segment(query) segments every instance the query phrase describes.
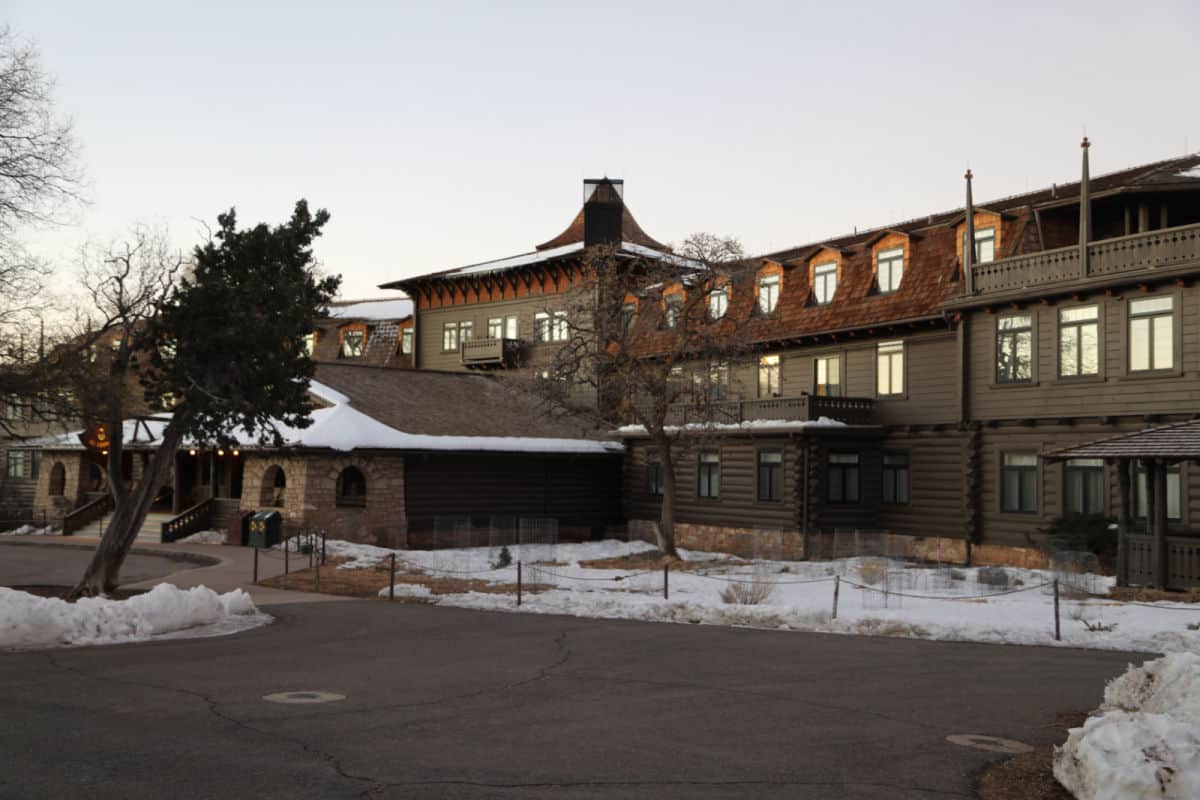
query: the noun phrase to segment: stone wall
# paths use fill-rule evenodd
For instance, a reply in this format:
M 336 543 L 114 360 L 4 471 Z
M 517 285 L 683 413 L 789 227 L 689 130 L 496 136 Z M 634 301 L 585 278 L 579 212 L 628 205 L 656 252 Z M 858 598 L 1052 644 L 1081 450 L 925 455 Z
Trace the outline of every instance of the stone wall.
M 76 451 L 55 452 L 51 451 L 43 451 L 41 460 L 34 498 L 34 516 L 39 519 L 44 515 L 50 525 L 61 526 L 63 517 L 75 507 L 81 495 L 81 481 L 88 466 L 87 454 Z M 63 483 L 62 492 L 52 495 L 50 489 L 56 463 L 63 466 Z

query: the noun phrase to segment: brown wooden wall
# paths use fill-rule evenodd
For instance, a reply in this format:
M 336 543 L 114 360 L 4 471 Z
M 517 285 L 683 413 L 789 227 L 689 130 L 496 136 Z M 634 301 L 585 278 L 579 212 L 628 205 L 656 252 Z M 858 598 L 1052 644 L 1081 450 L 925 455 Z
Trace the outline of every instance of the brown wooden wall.
M 956 429 L 934 432 L 904 433 L 898 432 L 888 435 L 880 444 L 881 450 L 907 453 L 909 457 L 911 502 L 904 504 L 879 504 L 878 528 L 895 532 L 921 536 L 963 537 L 966 529 L 966 493 L 964 472 L 966 436 Z

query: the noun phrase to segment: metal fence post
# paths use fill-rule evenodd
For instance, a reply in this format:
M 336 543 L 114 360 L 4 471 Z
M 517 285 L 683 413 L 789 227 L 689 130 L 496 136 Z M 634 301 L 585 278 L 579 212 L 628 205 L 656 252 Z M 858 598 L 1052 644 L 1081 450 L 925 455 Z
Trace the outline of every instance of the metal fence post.
M 669 563 L 664 563 L 663 568 L 663 595 L 664 599 L 669 599 Z
M 519 560 L 517 564 L 517 607 L 521 606 L 522 602 L 522 562 Z
M 285 576 L 289 575 L 290 569 L 290 545 L 289 540 L 284 539 L 284 543 L 285 565 Z
M 254 547 L 253 566 L 253 579 L 252 583 L 257 585 L 258 581 L 258 552 L 259 548 L 256 546 Z
M 326 533 L 323 528 L 321 531 L 321 564 L 324 565 L 326 561 Z
M 1053 580 L 1054 600 L 1055 630 L 1055 641 L 1061 641 L 1060 616 L 1059 582 L 1057 578 Z
M 390 557 L 389 591 L 389 600 L 394 600 L 396 563 L 396 554 L 393 552 Z
M 831 619 L 836 620 L 837 616 L 840 586 L 840 576 L 835 575 L 832 614 Z

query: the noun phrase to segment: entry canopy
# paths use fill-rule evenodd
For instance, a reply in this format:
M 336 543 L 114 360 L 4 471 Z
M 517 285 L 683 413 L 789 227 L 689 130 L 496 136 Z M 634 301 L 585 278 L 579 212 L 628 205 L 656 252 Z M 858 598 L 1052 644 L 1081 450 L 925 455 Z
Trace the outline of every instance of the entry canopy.
M 1159 459 L 1172 462 L 1191 460 L 1200 461 L 1200 419 L 1197 419 L 1148 429 L 1098 440 L 1085 444 L 1043 453 L 1044 457 L 1053 460 L 1096 458 L 1111 460 L 1126 459 Z

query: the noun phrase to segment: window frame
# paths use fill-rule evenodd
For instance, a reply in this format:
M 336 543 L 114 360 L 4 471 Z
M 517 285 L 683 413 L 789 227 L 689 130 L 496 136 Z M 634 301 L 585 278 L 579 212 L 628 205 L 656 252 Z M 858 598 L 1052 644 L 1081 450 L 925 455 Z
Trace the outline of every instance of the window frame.
M 823 306 L 830 304 L 836 296 L 839 282 L 840 262 L 835 260 L 825 262 L 814 263 L 812 269 L 812 289 L 813 299 L 816 305 Z M 829 280 L 832 276 L 832 288 L 828 292 L 826 299 L 822 300 L 821 295 L 823 291 L 829 289 Z
M 781 445 L 773 445 L 755 448 L 755 502 L 772 505 L 782 504 L 784 500 L 786 461 L 785 448 Z M 767 468 L 772 474 L 768 495 L 776 495 L 763 497 L 763 480 L 764 456 L 778 456 L 778 462 L 768 462 Z
M 724 285 L 711 289 L 708 294 L 708 317 L 710 321 L 715 322 L 724 318 L 728 311 L 729 303 L 729 291 L 727 285 Z
M 875 350 L 875 397 L 883 399 L 902 399 L 907 397 L 908 380 L 907 375 L 907 345 L 904 339 L 877 342 Z M 888 374 L 889 389 L 893 389 L 892 380 L 894 376 L 892 360 L 898 353 L 900 360 L 900 391 L 880 392 L 881 363 L 885 354 L 885 347 L 889 362 Z
M 696 488 L 697 498 L 701 500 L 716 501 L 721 500 L 721 453 L 719 449 L 708 449 L 700 451 L 697 455 L 697 479 Z M 713 480 L 715 470 L 715 491 Z
M 664 329 L 674 329 L 678 326 L 679 320 L 683 310 L 683 296 L 682 292 L 676 291 L 663 296 L 663 325 Z
M 645 478 L 644 487 L 648 497 L 664 497 L 665 485 L 661 457 L 657 452 L 647 454 L 645 465 Z
M 997 234 L 996 223 L 974 228 L 975 242 L 975 247 L 973 248 L 974 264 L 993 263 L 996 259 L 996 250 Z M 992 251 L 990 258 L 983 260 L 979 249 L 979 245 L 984 242 L 990 242 Z M 961 244 L 964 254 L 966 245 L 966 229 L 964 225 L 961 237 Z M 980 235 L 990 232 L 990 236 Z
M 997 315 L 994 324 L 992 385 L 996 387 L 1027 386 L 1033 385 L 1037 383 L 1038 339 L 1037 335 L 1038 319 L 1036 312 L 1032 309 Z M 1028 333 L 1029 341 L 1029 378 L 1003 378 L 1000 372 L 1001 366 L 1000 357 L 1002 350 L 1002 339 L 1012 339 L 1018 344 L 1022 333 Z M 1028 318 L 1028 328 L 1016 328 L 1004 329 L 1000 326 L 1005 321 L 1020 318 Z
M 401 329 L 401 336 L 400 351 L 402 355 L 412 355 L 414 350 L 415 338 L 415 330 L 411 327 Z
M 1107 469 L 1102 459 L 1067 459 L 1063 461 L 1062 472 L 1061 515 L 1067 517 L 1107 515 L 1109 507 L 1109 493 Z M 1081 483 L 1081 497 L 1084 508 L 1080 510 L 1070 508 L 1071 493 L 1070 488 L 1073 472 L 1084 473 Z M 1086 476 L 1089 472 L 1093 475 L 1098 472 L 1100 476 L 1099 501 L 1099 510 L 1087 511 L 1088 500 L 1098 498 L 1090 498 L 1089 483 Z M 1084 465 L 1079 463 L 1084 461 L 1098 461 L 1099 465 L 1093 464 Z
M 1168 524 L 1181 525 L 1186 523 L 1188 515 L 1188 475 L 1183 461 L 1167 465 L 1168 495 Z M 1131 472 L 1132 518 L 1137 525 L 1143 523 L 1149 528 L 1152 523 L 1145 512 L 1149 505 L 1149 476 L 1145 469 L 1141 459 L 1133 459 L 1130 468 Z M 1169 506 L 1171 475 L 1177 476 L 1179 504 L 1179 516 L 1171 516 Z M 1143 479 L 1145 483 L 1144 494 L 1142 485 Z
M 1104 304 L 1097 302 L 1067 305 L 1060 307 L 1056 314 L 1056 347 L 1055 354 L 1056 368 L 1055 375 L 1058 380 L 1068 382 L 1088 381 L 1102 379 L 1105 374 L 1106 351 L 1105 346 L 1105 325 Z M 1075 348 L 1075 361 L 1077 366 L 1081 366 L 1082 358 L 1082 329 L 1088 325 L 1096 325 L 1097 357 L 1096 372 L 1092 373 L 1077 372 L 1071 375 L 1064 374 L 1063 347 L 1063 331 L 1071 327 L 1077 329 Z M 1094 320 L 1064 322 L 1062 316 L 1066 313 L 1089 308 L 1095 308 L 1096 316 Z
M 504 317 L 489 317 L 486 324 L 487 335 L 486 339 L 503 339 L 504 327 Z
M 774 313 L 778 306 L 782 288 L 782 273 L 772 271 L 759 274 L 756 278 L 756 290 L 755 307 L 759 314 L 766 316 Z M 770 308 L 764 308 L 763 300 L 764 294 L 764 287 L 770 290 L 766 293 L 771 297 Z
M 1035 516 L 1039 514 L 1042 504 L 1042 490 L 1041 479 L 1042 461 L 1036 452 L 1022 451 L 1007 451 L 999 453 L 999 472 L 998 503 L 999 513 L 1026 516 Z M 1024 485 L 1020 477 L 1029 473 L 1033 474 L 1033 509 L 1024 508 Z M 1008 508 L 1006 485 L 1011 474 L 1017 476 L 1017 508 Z M 1021 464 L 1009 465 L 1006 460 L 1010 457 L 1032 457 L 1035 461 L 1034 465 Z
M 912 469 L 911 452 L 906 450 L 884 450 L 881 455 L 881 503 L 885 505 L 911 505 L 912 499 Z M 902 472 L 904 477 L 903 486 L 903 499 L 900 498 L 898 478 Z M 888 499 L 889 473 L 892 473 L 890 480 L 892 499 Z M 889 459 L 898 459 L 903 458 L 903 463 L 895 463 L 889 464 Z
M 504 336 L 501 338 L 512 340 L 517 340 L 520 338 L 519 323 L 519 315 L 513 314 L 504 316 Z
M 441 343 L 441 353 L 451 353 L 460 352 L 461 342 L 459 335 L 459 325 L 458 321 L 442 322 L 443 332 Z M 453 344 L 449 346 L 447 344 L 452 332 Z
M 1123 342 L 1124 346 L 1123 362 L 1126 376 L 1132 378 L 1139 378 L 1178 375 L 1182 373 L 1182 326 L 1180 322 L 1182 318 L 1182 293 L 1177 291 L 1162 293 L 1127 298 L 1124 304 Z M 1151 320 L 1148 328 L 1150 335 L 1148 354 L 1153 364 L 1155 334 L 1153 320 L 1168 316 L 1171 320 L 1171 330 L 1172 364 L 1168 367 L 1151 367 L 1147 369 L 1133 369 L 1133 325 L 1136 320 L 1144 319 Z M 1140 302 L 1166 299 L 1171 301 L 1171 312 L 1160 312 L 1134 313 L 1133 305 Z
M 534 342 L 539 344 L 551 341 L 552 325 L 550 312 L 540 311 L 534 313 Z
M 813 357 L 813 395 L 827 397 L 841 397 L 845 395 L 845 383 L 843 379 L 844 371 L 844 353 L 837 353 L 830 355 L 819 355 Z M 821 384 L 820 377 L 821 361 L 836 363 L 838 375 L 838 384 Z M 821 392 L 822 385 L 838 387 L 838 393 Z M 826 372 L 828 377 L 828 366 Z
M 876 256 L 876 286 L 880 294 L 892 294 L 900 288 L 906 267 L 905 260 L 905 248 L 902 244 L 877 251 Z M 885 287 L 882 278 L 885 263 L 887 264 L 889 281 L 887 289 Z M 892 283 L 892 277 L 897 271 L 898 264 L 898 273 Z
M 8 480 L 26 480 L 34 477 L 33 457 L 30 451 L 26 450 L 8 449 L 6 453 L 5 475 Z
M 852 451 L 829 451 L 826 460 L 826 498 L 828 503 L 836 505 L 856 505 L 862 502 L 862 485 L 861 476 L 862 458 L 860 453 Z M 839 475 L 840 496 L 835 496 L 833 477 L 835 473 Z M 839 457 L 846 458 L 853 457 L 854 461 L 834 461 Z M 853 486 L 853 497 L 848 496 L 847 487 Z M 853 475 L 853 484 L 849 483 L 847 479 L 849 474 Z
M 757 386 L 759 399 L 768 399 L 783 397 L 782 364 L 782 353 L 764 353 L 759 356 L 757 370 Z M 774 392 L 769 391 L 772 373 L 773 373 L 775 390 Z M 767 377 L 768 392 L 764 394 L 764 373 Z M 770 359 L 774 359 L 773 363 L 767 363 Z
M 350 359 L 361 358 L 365 355 L 366 335 L 366 331 L 359 329 L 350 329 L 341 331 L 341 342 L 338 353 L 340 358 L 345 359 Z M 357 352 L 352 354 L 347 352 L 347 347 L 352 337 L 358 340 Z

